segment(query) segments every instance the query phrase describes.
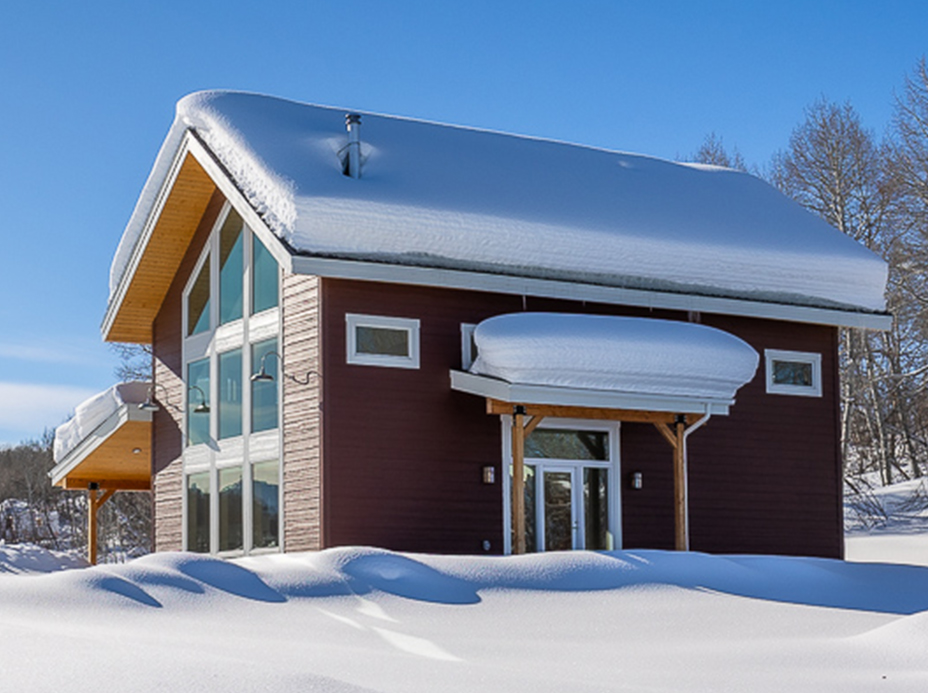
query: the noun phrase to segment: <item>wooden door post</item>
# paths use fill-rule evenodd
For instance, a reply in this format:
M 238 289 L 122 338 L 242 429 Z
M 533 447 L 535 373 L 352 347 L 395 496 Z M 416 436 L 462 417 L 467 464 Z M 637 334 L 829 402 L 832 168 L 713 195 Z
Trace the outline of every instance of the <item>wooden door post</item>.
M 688 539 L 687 484 L 685 462 L 685 447 L 686 443 L 684 435 L 685 425 L 683 417 L 678 417 L 674 424 L 675 430 L 674 455 L 674 488 L 675 510 L 675 549 L 679 551 L 685 551 L 689 550 Z
M 524 554 L 526 549 L 525 534 L 524 473 L 524 446 L 525 438 L 524 423 L 525 411 L 523 406 L 515 406 L 513 410 L 512 423 L 512 460 L 513 464 L 512 481 L 512 524 L 514 535 L 512 554 Z
M 115 489 L 109 489 L 98 495 L 99 484 L 95 483 L 91 483 L 88 488 L 87 494 L 88 526 L 88 560 L 91 565 L 96 565 L 98 549 L 97 534 L 98 523 L 97 516 L 100 507 L 115 493 Z

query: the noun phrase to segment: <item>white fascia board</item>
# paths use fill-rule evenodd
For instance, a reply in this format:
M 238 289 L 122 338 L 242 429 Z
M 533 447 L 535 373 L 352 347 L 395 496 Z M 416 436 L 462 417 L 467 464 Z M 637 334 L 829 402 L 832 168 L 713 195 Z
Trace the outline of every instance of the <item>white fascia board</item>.
M 132 253 L 115 292 L 111 296 L 101 328 L 104 339 L 110 330 L 149 242 L 187 154 L 191 154 L 208 174 L 220 191 L 285 270 L 292 271 L 292 255 L 276 235 L 270 229 L 229 177 L 226 171 L 206 147 L 189 129 L 185 134 L 174 157 L 168 174 L 149 213 L 143 230 L 133 249 Z
M 653 395 L 612 391 L 515 384 L 502 380 L 455 370 L 450 370 L 451 388 L 458 391 L 517 404 L 537 404 L 561 406 L 593 407 L 597 408 L 676 413 L 699 413 L 717 415 L 728 415 L 730 407 L 734 404 L 734 400 L 703 399 Z
M 719 314 L 885 331 L 891 328 L 892 316 L 888 314 L 869 313 L 718 297 L 623 288 L 564 281 L 520 277 L 459 270 L 433 268 L 296 255 L 292 259 L 293 273 L 333 278 L 363 280 L 561 299 L 650 308 Z
M 52 485 L 56 484 L 73 470 L 120 428 L 129 421 L 152 422 L 152 411 L 139 409 L 139 404 L 126 403 L 122 405 L 98 426 L 76 446 L 53 468 L 48 472 Z

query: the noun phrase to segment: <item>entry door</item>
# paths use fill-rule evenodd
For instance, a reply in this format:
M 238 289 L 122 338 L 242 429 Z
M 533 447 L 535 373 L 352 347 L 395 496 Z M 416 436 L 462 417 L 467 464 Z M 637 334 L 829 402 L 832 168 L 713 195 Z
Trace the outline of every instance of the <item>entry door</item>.
M 577 498 L 577 469 L 572 467 L 545 467 L 543 473 L 542 512 L 538 515 L 544 518 L 544 551 L 559 551 L 583 548 L 579 540 Z

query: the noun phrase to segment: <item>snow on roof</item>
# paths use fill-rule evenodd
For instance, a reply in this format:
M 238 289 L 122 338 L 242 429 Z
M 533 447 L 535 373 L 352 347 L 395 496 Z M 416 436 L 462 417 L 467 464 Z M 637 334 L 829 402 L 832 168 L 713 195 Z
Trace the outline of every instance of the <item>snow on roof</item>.
M 111 294 L 115 292 L 186 129 L 192 129 L 203 140 L 271 229 L 298 254 L 468 270 L 634 288 L 681 292 L 865 311 L 883 311 L 887 266 L 881 259 L 754 176 L 727 169 L 669 162 L 646 156 L 374 114 L 363 114 L 361 132 L 363 166 L 360 180 L 343 176 L 341 157 L 346 146 L 345 111 L 252 94 L 214 91 L 191 94 L 178 102 L 176 118 L 116 254 L 111 273 Z
M 79 404 L 72 419 L 56 428 L 53 455 L 56 463 L 61 462 L 75 448 L 124 404 L 139 404 L 146 401 L 150 386 L 150 382 L 132 381 L 117 384 Z
M 473 332 L 479 355 L 470 369 L 473 373 L 500 378 L 511 383 L 614 391 L 672 397 L 690 397 L 702 399 L 733 399 L 737 389 L 753 378 L 759 361 L 758 353 L 741 339 L 717 329 L 698 324 L 653 319 L 608 316 L 541 313 L 520 313 L 497 316 L 481 322 Z

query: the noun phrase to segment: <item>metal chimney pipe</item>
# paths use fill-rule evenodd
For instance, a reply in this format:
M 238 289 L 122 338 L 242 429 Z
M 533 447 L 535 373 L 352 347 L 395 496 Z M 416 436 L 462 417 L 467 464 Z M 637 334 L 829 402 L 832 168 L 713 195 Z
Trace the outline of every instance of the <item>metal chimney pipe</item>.
M 360 114 L 354 113 L 348 113 L 346 116 L 346 126 L 348 134 L 348 139 L 347 158 L 345 170 L 346 175 L 356 179 L 360 178 L 361 170 L 360 129 L 361 118 Z

